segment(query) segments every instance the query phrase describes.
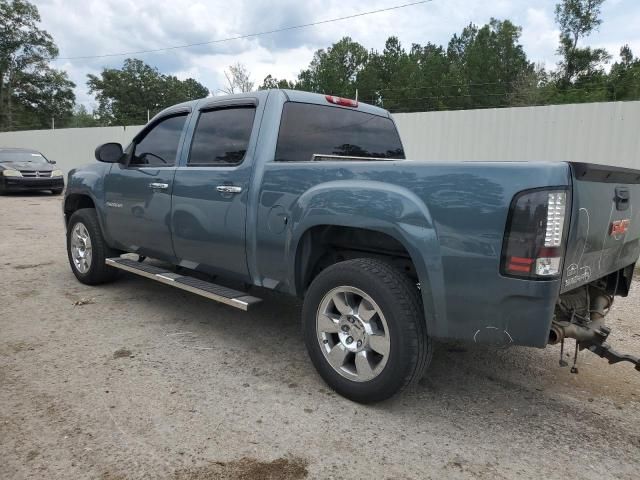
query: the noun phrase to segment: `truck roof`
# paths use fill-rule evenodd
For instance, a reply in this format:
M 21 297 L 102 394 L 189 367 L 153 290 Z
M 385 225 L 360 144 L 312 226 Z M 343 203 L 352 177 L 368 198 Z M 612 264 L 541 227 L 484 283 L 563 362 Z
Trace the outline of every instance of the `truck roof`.
M 264 101 L 270 92 L 277 92 L 285 96 L 290 101 L 302 103 L 308 103 L 331 106 L 333 107 L 359 111 L 385 117 L 390 117 L 390 113 L 385 109 L 368 104 L 359 102 L 357 107 L 349 107 L 336 105 L 327 101 L 325 94 L 313 93 L 299 90 L 281 89 L 271 89 L 269 90 L 261 90 L 253 92 L 242 93 L 212 97 L 204 97 L 207 98 L 254 98 L 260 101 Z M 165 109 L 158 114 L 159 115 L 171 110 L 186 107 L 192 108 L 199 102 L 205 98 L 203 98 L 174 105 Z
M 283 89 L 282 91 L 292 102 L 310 103 L 335 106 L 337 106 L 328 102 L 325 94 L 312 93 L 304 91 Z M 382 108 L 358 101 L 358 105 L 356 108 L 350 107 L 340 107 L 364 112 L 385 117 L 389 117 L 390 115 L 388 111 Z

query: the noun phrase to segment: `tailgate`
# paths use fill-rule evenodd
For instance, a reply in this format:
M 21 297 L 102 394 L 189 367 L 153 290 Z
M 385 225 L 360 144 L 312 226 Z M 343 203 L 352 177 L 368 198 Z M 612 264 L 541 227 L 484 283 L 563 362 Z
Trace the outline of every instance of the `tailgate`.
M 580 163 L 571 163 L 573 177 L 571 219 L 566 251 L 561 292 L 568 291 L 635 263 L 640 252 L 640 224 L 638 223 L 640 210 L 640 171 L 617 167 Z

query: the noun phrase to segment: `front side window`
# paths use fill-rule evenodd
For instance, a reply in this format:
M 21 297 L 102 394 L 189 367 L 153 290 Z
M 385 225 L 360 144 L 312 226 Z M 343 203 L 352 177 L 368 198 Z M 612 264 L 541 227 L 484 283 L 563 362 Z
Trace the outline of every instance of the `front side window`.
M 255 114 L 255 107 L 235 107 L 201 112 L 195 131 L 188 162 L 188 166 L 205 166 L 236 165 L 242 162 L 247 151 Z
M 404 151 L 394 123 L 388 118 L 355 110 L 312 104 L 288 102 L 284 105 L 275 155 L 276 161 L 311 161 L 314 154 L 396 159 L 404 159 Z
M 164 167 L 175 165 L 179 146 L 179 141 L 187 118 L 187 114 L 183 114 L 166 118 L 162 120 L 150 130 L 140 139 L 136 141 L 135 147 L 131 158 L 130 165 L 139 166 Z

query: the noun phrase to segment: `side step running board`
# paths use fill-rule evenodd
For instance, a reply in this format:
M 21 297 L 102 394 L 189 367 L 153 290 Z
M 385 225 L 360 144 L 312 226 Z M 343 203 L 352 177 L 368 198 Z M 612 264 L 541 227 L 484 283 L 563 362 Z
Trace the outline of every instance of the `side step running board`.
M 112 267 L 127 271 L 202 296 L 225 304 L 245 311 L 262 300 L 259 298 L 248 295 L 246 293 L 188 276 L 178 274 L 162 268 L 125 258 L 106 258 L 106 264 Z

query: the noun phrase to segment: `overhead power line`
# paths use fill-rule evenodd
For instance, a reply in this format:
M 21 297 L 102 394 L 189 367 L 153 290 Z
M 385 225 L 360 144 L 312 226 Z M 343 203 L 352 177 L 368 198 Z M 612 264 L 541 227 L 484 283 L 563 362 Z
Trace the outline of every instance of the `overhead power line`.
M 413 2 L 365 12 L 324 20 L 317 21 L 305 24 L 294 25 L 271 30 L 240 35 L 208 41 L 152 49 L 95 55 L 58 57 L 57 60 L 68 60 L 91 59 L 155 53 L 199 46 L 215 44 L 267 35 L 281 32 L 295 30 L 361 17 L 410 7 L 431 2 L 434 0 L 421 0 Z
M 425 90 L 445 88 L 466 87 L 502 86 L 504 87 L 523 83 L 519 80 L 513 80 L 511 81 L 476 82 L 470 82 L 451 84 L 434 83 L 430 85 L 420 86 L 392 87 L 376 89 L 380 92 L 385 92 L 389 91 L 393 92 L 419 90 Z M 608 80 L 601 75 L 595 74 L 591 75 L 580 76 L 580 80 L 586 80 L 597 79 L 597 83 L 607 84 Z M 585 88 L 585 86 L 579 86 L 573 85 L 571 89 Z

